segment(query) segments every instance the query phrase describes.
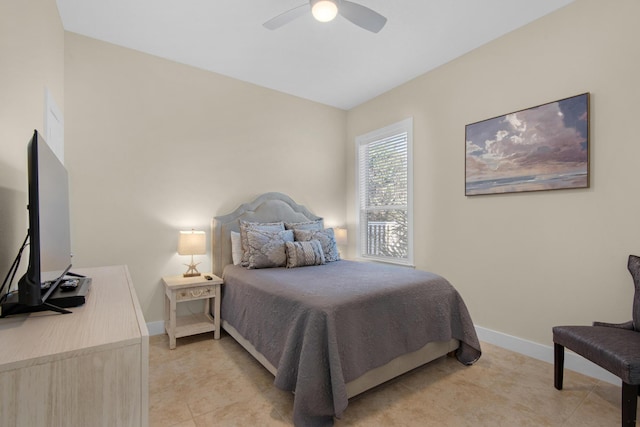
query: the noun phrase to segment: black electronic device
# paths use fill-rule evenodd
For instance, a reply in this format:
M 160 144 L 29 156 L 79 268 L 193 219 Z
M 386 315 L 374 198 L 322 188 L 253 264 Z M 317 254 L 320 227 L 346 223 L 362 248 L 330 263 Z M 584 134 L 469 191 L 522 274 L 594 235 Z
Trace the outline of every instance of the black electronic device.
M 74 289 L 63 289 L 59 286 L 47 299 L 48 304 L 61 309 L 65 309 L 80 306 L 85 303 L 91 288 L 92 280 L 88 276 L 76 279 L 70 279 L 78 282 Z M 18 292 L 11 292 L 2 304 L 0 317 L 5 317 L 9 315 L 50 310 L 52 309 L 45 304 L 37 306 L 28 306 L 18 303 Z
M 77 276 L 69 271 L 72 264 L 70 229 L 68 173 L 65 167 L 38 132 L 35 130 L 27 148 L 28 183 L 29 255 L 27 271 L 18 281 L 17 302 L 14 294 L 8 295 L 2 305 L 1 317 L 17 312 L 51 310 L 63 313 L 70 312 L 55 304 L 50 298 L 58 288 L 59 284 L 65 280 L 65 275 Z M 19 311 L 15 304 L 20 304 Z
M 79 278 L 69 279 L 76 282 L 76 285 L 72 287 L 68 287 L 65 289 L 61 286 L 55 291 L 51 295 L 48 300 L 52 304 L 62 308 L 69 308 L 79 306 L 85 303 L 91 288 L 92 280 L 88 277 L 81 277 Z
M 69 292 L 75 289 L 76 289 L 79 284 L 79 279 L 66 279 L 60 283 L 58 287 L 59 290 L 63 292 Z

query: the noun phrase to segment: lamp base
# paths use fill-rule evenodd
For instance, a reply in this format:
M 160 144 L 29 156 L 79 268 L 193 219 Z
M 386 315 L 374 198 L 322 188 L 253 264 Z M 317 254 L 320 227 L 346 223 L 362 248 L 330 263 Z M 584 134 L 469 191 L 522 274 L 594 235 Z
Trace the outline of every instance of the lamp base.
M 183 277 L 193 277 L 200 276 L 201 274 L 197 269 L 196 267 L 199 263 L 196 264 L 193 263 L 189 264 L 183 264 L 187 266 L 188 266 L 188 270 L 183 274 Z

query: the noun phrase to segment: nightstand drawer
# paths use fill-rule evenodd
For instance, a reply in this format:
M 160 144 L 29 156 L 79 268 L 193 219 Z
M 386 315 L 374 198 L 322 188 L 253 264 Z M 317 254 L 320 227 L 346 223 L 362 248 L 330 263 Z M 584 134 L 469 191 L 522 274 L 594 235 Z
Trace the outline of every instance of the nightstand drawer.
M 215 284 L 210 286 L 204 286 L 179 290 L 176 293 L 176 301 L 182 301 L 194 299 L 206 298 L 210 298 L 215 296 Z

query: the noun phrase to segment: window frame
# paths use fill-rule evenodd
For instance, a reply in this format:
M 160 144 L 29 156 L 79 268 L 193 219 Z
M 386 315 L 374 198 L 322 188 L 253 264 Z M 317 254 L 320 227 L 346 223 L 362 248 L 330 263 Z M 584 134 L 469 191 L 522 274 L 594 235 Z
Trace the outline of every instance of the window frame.
M 408 118 L 384 127 L 356 137 L 355 139 L 356 159 L 355 173 L 356 185 L 356 257 L 362 260 L 383 262 L 410 266 L 414 266 L 413 233 L 413 117 Z M 378 256 L 365 254 L 366 242 L 363 242 L 362 236 L 367 234 L 361 228 L 362 209 L 361 204 L 361 194 L 362 190 L 360 160 L 361 162 L 361 146 L 377 142 L 398 135 L 406 132 L 407 154 L 407 203 L 406 207 L 407 211 L 407 254 L 406 258 L 402 258 L 389 256 Z

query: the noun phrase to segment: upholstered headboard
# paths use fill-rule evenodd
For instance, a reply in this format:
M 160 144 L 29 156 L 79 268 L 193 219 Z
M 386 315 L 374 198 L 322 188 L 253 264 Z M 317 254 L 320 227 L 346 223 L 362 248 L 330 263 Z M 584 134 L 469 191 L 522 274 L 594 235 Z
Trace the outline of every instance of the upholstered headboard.
M 291 222 L 300 222 L 318 220 L 323 219 L 312 213 L 305 207 L 296 203 L 288 196 L 282 193 L 270 192 L 261 195 L 251 202 L 243 204 L 230 214 L 214 217 L 212 221 L 212 272 L 220 277 L 225 266 L 232 263 L 231 242 L 230 235 L 231 231 L 239 232 L 241 220 L 252 222 L 274 222 L 278 221 Z

